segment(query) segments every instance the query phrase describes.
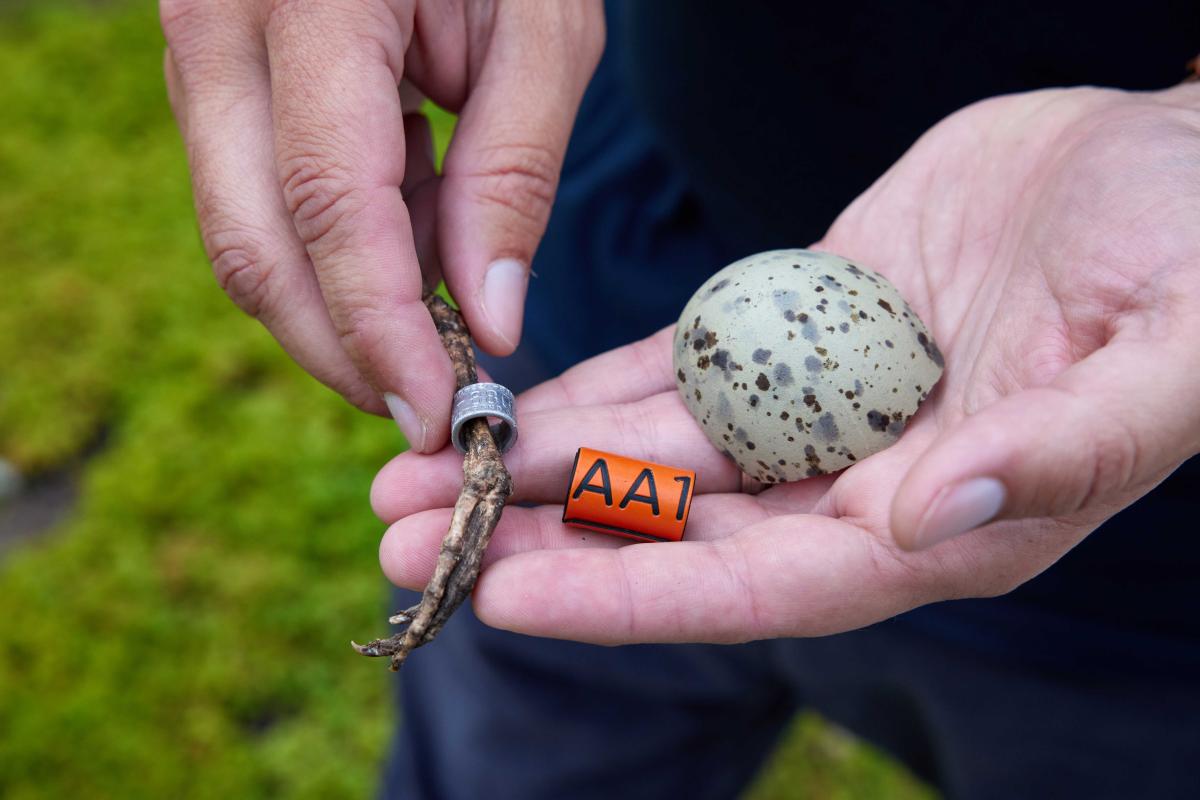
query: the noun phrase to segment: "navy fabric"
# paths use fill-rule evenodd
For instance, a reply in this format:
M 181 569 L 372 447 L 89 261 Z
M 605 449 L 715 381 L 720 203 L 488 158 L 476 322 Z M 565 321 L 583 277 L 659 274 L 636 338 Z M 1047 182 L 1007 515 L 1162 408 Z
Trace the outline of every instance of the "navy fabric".
M 889 751 L 949 797 L 975 800 L 1053 798 L 1189 800 L 1200 795 L 1200 696 L 1192 679 L 1143 680 L 1041 670 L 983 654 L 940 637 L 926 637 L 893 620 L 846 634 L 810 640 L 772 640 L 733 646 L 703 645 L 601 647 L 523 637 L 485 627 L 466 608 L 454 616 L 434 644 L 415 653 L 401 677 L 403 725 L 385 775 L 382 796 L 391 800 L 588 800 L 680 798 L 722 800 L 739 796 L 796 710 L 810 707 Z
M 434 645 L 414 654 L 400 680 L 404 721 L 383 789 L 388 798 L 732 797 L 738 793 L 796 708 L 814 707 L 896 753 L 918 773 L 956 797 L 1199 797 L 1200 675 L 1200 459 L 1193 459 L 1148 496 L 1110 521 L 1042 575 L 1002 598 L 934 604 L 864 630 L 818 640 L 784 640 L 737 646 L 641 646 L 609 649 L 529 638 L 487 629 L 463 609 Z M 839 211 L 941 116 L 984 96 L 1051 85 L 1096 84 L 1147 90 L 1175 83 L 1200 44 L 1200 4 L 1161 0 L 1117 7 L 1080 1 L 861 5 L 777 3 L 737 4 L 659 0 L 653 3 L 609 4 L 609 47 L 579 113 L 551 223 L 534 263 L 523 346 L 511 360 L 484 360 L 492 375 L 516 390 L 671 323 L 704 277 L 740 256 L 772 247 L 806 245 L 820 237 Z

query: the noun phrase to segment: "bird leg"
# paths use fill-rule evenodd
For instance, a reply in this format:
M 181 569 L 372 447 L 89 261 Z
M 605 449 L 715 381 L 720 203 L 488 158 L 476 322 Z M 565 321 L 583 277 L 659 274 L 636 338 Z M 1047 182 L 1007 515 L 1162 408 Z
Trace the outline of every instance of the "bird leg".
M 392 671 L 398 670 L 411 651 L 435 638 L 447 620 L 471 593 L 479 575 L 483 556 L 512 488 L 511 476 L 504 465 L 498 446 L 485 419 L 474 419 L 464 425 L 467 450 L 463 462 L 463 485 L 453 513 L 449 529 L 443 540 L 434 572 L 417 605 L 393 615 L 388 622 L 406 626 L 387 639 L 377 639 L 365 645 L 351 644 L 361 654 L 373 657 L 389 657 Z M 437 295 L 427 294 L 424 301 L 434 320 L 440 337 L 455 369 L 457 390 L 478 381 L 469 332 L 460 314 Z

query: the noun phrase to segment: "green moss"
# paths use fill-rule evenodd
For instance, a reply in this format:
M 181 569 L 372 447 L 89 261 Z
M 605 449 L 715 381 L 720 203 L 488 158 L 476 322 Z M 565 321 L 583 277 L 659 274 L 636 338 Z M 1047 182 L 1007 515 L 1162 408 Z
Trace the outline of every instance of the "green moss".
M 393 718 L 387 670 L 350 652 L 347 639 L 383 633 L 386 593 L 375 555 L 381 527 L 367 509 L 367 492 L 375 470 L 404 444 L 392 423 L 354 411 L 295 367 L 261 328 L 223 298 L 204 259 L 194 225 L 183 152 L 167 108 L 160 73 L 162 43 L 152 3 L 37 0 L 0 9 L 0 303 L 0 454 L 31 475 L 73 464 L 85 454 L 77 509 L 48 536 L 0 555 L 0 795 L 5 798 L 339 798 L 371 794 Z M 820 772 L 818 757 L 794 746 L 756 789 L 755 798 L 844 797 L 779 787 L 809 783 Z M 860 771 L 877 776 L 883 797 L 897 779 L 888 763 L 850 744 L 857 761 L 824 784 L 854 786 Z M 442 149 L 454 120 L 436 111 L 435 132 Z
M 826 723 L 813 713 L 803 713 L 797 717 L 776 753 L 772 757 L 760 777 L 747 793 L 746 800 L 795 800 L 817 798 L 824 800 L 856 800 L 860 798 L 899 800 L 932 800 L 936 795 L 887 755 L 855 739 L 841 729 Z

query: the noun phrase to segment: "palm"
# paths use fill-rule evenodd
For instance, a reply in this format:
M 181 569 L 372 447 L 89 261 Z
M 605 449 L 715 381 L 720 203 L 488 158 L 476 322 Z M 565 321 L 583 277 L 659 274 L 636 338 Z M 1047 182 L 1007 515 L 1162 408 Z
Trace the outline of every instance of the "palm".
M 1195 273 L 1166 267 L 1200 255 L 1200 236 L 1187 234 L 1200 167 L 1193 167 L 1188 192 L 1163 193 L 1164 180 L 1178 181 L 1182 147 L 1200 150 L 1186 113 L 1116 93 L 1077 90 L 1016 96 L 972 107 L 933 129 L 890 172 L 844 212 L 819 246 L 873 266 L 892 280 L 930 326 L 947 359 L 945 377 L 898 444 L 837 475 L 742 494 L 736 469 L 711 448 L 674 392 L 667 332 L 579 367 L 522 397 L 522 443 L 511 459 L 520 499 L 546 506 L 508 509 L 489 555 L 492 563 L 476 594 L 477 612 L 491 623 L 524 631 L 598 641 L 669 640 L 733 641 L 772 635 L 809 635 L 855 628 L 933 600 L 1004 592 L 1045 568 L 1104 519 L 1143 493 L 1179 460 L 1168 455 L 1141 480 L 1117 480 L 1135 454 L 1095 459 L 1096 448 L 1126 448 L 1120 429 L 1081 432 L 1078 468 L 1094 469 L 1083 496 L 1054 498 L 1055 514 L 993 524 L 984 531 L 917 554 L 900 549 L 935 490 L 967 459 L 1005 458 L 1005 426 L 1071 425 L 1071 420 L 1044 419 L 1057 406 L 1041 398 L 1089 392 L 1107 380 L 1129 381 L 1120 367 L 1130 350 L 1158 356 L 1179 348 L 1177 317 L 1195 318 L 1196 303 L 1174 316 L 1164 298 L 1195 295 Z M 685 545 L 626 547 L 558 524 L 563 481 L 576 443 L 697 469 L 700 482 Z M 401 584 L 423 584 L 453 497 L 456 460 L 448 454 L 431 457 L 403 456 L 384 470 L 373 494 L 382 517 L 398 520 L 381 551 L 386 571 Z M 1136 123 L 1154 105 L 1158 125 Z

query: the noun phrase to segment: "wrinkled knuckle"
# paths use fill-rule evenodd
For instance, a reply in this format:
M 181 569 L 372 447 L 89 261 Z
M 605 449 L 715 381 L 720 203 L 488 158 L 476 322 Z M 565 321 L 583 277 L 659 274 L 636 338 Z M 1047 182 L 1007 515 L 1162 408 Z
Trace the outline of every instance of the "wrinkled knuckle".
M 1140 438 L 1136 431 L 1122 419 L 1109 415 L 1091 440 L 1090 464 L 1086 488 L 1079 502 L 1078 509 L 1086 508 L 1094 504 L 1110 502 L 1112 498 L 1133 484 L 1142 459 Z
M 198 0 L 159 0 L 159 12 L 160 24 L 168 44 L 172 46 L 178 41 L 188 38 L 193 35 L 195 30 L 200 27 L 207 16 L 206 4 Z
M 160 0 L 159 12 L 161 28 L 167 45 L 178 68 L 186 75 L 194 66 L 206 64 L 212 58 L 209 45 L 220 23 L 220 18 L 214 15 L 212 4 L 196 0 Z
M 532 145 L 498 147 L 485 155 L 482 167 L 472 176 L 476 179 L 478 197 L 485 202 L 507 208 L 528 226 L 539 232 L 544 226 L 552 205 L 559 174 L 559 160 L 549 148 Z
M 896 596 L 906 598 L 908 606 L 913 607 L 955 596 L 957 589 L 953 581 L 953 573 L 945 569 L 939 554 L 930 551 L 915 553 L 903 551 L 889 538 L 889 536 L 867 537 L 863 543 L 867 562 L 871 564 L 871 570 L 880 582 L 891 586 Z
M 213 237 L 210 258 L 215 276 L 220 286 L 239 308 L 255 318 L 261 318 L 267 310 L 273 268 L 270 261 L 264 257 L 262 248 L 252 243 L 248 238 L 240 236 L 218 236 Z
M 382 309 L 371 306 L 359 306 L 339 315 L 336 324 L 337 335 L 344 350 L 360 365 L 365 365 L 371 362 L 374 354 L 380 352 L 387 334 L 387 313 Z
M 329 163 L 323 158 L 310 155 L 299 155 L 286 160 L 282 169 L 282 188 L 287 208 L 292 217 L 298 234 L 307 247 L 327 239 L 341 227 L 341 223 L 361 205 L 361 194 L 343 169 Z

